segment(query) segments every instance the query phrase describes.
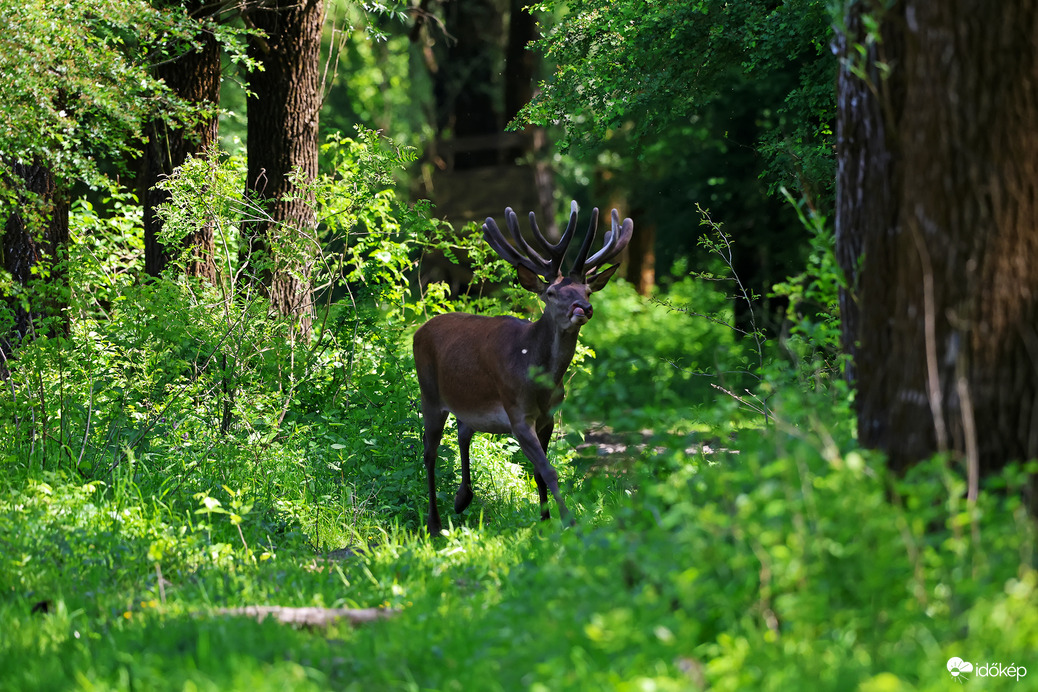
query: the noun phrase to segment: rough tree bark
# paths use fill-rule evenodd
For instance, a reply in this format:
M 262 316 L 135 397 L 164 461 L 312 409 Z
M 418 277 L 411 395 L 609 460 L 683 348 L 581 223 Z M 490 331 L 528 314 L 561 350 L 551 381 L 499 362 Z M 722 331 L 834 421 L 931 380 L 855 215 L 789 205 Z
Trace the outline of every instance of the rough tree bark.
M 201 119 L 195 127 L 188 129 L 165 118 L 155 119 L 148 128 L 148 140 L 144 154 L 141 181 L 144 210 L 145 268 L 148 275 L 157 276 L 167 267 L 175 251 L 159 242 L 158 237 L 162 227 L 161 219 L 156 215 L 156 208 L 169 199 L 169 193 L 153 188 L 156 184 L 169 175 L 190 156 L 199 154 L 216 144 L 218 131 L 218 121 L 215 109 L 219 102 L 221 65 L 219 44 L 212 32 L 202 31 L 197 38 L 201 45 L 156 68 L 156 73 L 177 96 L 192 104 L 212 107 L 212 115 Z M 212 224 L 206 224 L 183 239 L 184 246 L 193 250 L 187 269 L 188 274 L 216 282 L 216 270 Z M 214 9 L 202 0 L 191 0 L 186 7 L 193 16 L 200 17 Z
M 650 221 L 640 224 L 628 247 L 625 251 L 626 255 L 622 269 L 624 279 L 633 285 L 638 293 L 643 296 L 650 296 L 655 286 L 655 254 L 656 226 L 654 222 Z M 640 217 L 645 218 L 644 210 L 636 208 L 628 207 L 626 212 L 634 218 Z
M 8 305 L 13 321 L 0 336 L 0 346 L 5 356 L 10 356 L 20 342 L 35 333 L 46 318 L 46 333 L 50 335 L 66 334 L 68 330 L 66 270 L 62 261 L 69 237 L 69 204 L 58 189 L 50 170 L 43 165 L 15 163 L 10 166 L 12 175 L 20 180 L 19 185 L 24 192 L 20 208 L 12 212 L 5 221 L 2 248 L 4 269 L 10 274 L 14 284 L 14 291 L 0 296 Z
M 851 284 L 842 301 L 845 348 L 852 357 L 860 441 L 888 453 L 892 468 L 900 470 L 936 452 L 947 451 L 967 464 L 973 493 L 978 478 L 1012 461 L 1038 457 L 1038 15 L 1038 4 L 1027 0 L 1003 0 L 996 10 L 981 0 L 904 0 L 884 12 L 881 2 L 849 2 L 839 49 L 843 61 L 839 78 L 837 256 Z M 864 13 L 880 21 L 880 42 L 865 43 Z M 861 45 L 867 47 L 864 59 L 856 56 Z
M 319 85 L 319 50 L 324 13 L 323 0 L 268 0 L 249 10 L 247 16 L 251 24 L 265 32 L 266 36 L 250 39 L 249 53 L 264 68 L 250 75 L 250 94 L 247 100 L 248 129 L 247 142 L 248 171 L 247 192 L 251 198 L 263 204 L 268 217 L 258 219 L 248 226 L 248 255 L 253 261 L 261 254 L 266 254 L 268 264 L 259 276 L 275 309 L 281 314 L 295 319 L 300 337 L 308 336 L 311 324 L 312 294 L 309 283 L 316 219 L 311 197 L 300 185 L 314 180 L 317 173 L 318 151 L 318 118 L 321 99 Z

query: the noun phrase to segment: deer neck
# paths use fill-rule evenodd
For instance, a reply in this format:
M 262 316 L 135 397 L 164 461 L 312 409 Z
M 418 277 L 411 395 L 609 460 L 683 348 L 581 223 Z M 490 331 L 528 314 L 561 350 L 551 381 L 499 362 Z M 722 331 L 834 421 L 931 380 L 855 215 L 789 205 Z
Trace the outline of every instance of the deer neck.
M 557 322 L 546 313 L 531 326 L 531 367 L 550 376 L 555 385 L 560 384 L 574 356 L 579 335 L 579 328 L 564 331 Z

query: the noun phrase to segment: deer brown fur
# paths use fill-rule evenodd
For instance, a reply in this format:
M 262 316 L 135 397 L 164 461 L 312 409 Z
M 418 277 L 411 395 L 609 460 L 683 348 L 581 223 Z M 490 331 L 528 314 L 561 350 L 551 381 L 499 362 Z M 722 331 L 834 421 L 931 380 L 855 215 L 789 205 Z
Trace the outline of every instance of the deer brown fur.
M 534 240 L 548 258 L 543 257 L 522 238 L 515 214 L 510 208 L 504 212 L 513 243 L 506 240 L 491 217 L 483 224 L 484 238 L 498 254 L 515 266 L 521 286 L 540 295 L 546 306 L 537 322 L 508 317 L 487 317 L 455 312 L 432 318 L 414 334 L 413 348 L 422 404 L 424 457 L 428 481 L 429 503 L 428 532 L 437 536 L 442 529 L 436 499 L 435 463 L 448 413 L 455 414 L 463 476 L 453 504 L 456 512 L 462 512 L 472 500 L 469 448 L 474 432 L 511 433 L 533 466 L 541 507 L 541 519 L 549 519 L 548 492 L 555 498 L 562 519 L 569 515 L 559 491 L 558 475 L 546 456 L 554 426 L 553 409 L 564 399 L 563 378 L 575 352 L 579 330 L 594 314 L 589 295 L 605 286 L 619 265 L 595 271 L 624 250 L 633 232 L 633 222 L 626 218 L 621 226 L 616 209 L 612 213 L 612 226 L 600 251 L 588 258 L 599 213 L 593 210 L 591 225 L 571 270 L 563 277 L 561 266 L 576 225 L 577 207 L 573 202 L 568 226 L 560 242 L 552 245 L 541 236 L 534 215 L 530 214 Z

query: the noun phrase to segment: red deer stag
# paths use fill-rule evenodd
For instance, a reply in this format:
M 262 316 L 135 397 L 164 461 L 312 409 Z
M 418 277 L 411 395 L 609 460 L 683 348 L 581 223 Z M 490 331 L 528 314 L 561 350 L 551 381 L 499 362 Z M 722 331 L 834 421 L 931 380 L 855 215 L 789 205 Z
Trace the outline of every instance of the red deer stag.
M 436 500 L 435 465 L 448 412 L 456 416 L 463 478 L 455 497 L 454 512 L 461 513 L 472 501 L 469 449 L 474 432 L 511 433 L 532 465 L 539 495 L 542 519 L 549 519 L 547 491 L 551 491 L 563 520 L 569 515 L 558 488 L 558 475 L 545 454 L 554 428 L 553 408 L 564 399 L 563 377 L 574 355 L 580 328 L 592 317 L 590 294 L 604 287 L 619 265 L 602 268 L 628 245 L 633 233 L 633 221 L 628 218 L 621 225 L 617 211 L 612 210 L 612 225 L 601 250 L 589 257 L 600 213 L 594 208 L 588 233 L 567 276 L 560 271 L 577 222 L 577 204 L 573 202 L 568 225 L 559 243 L 552 246 L 539 231 L 534 214 L 529 214 L 536 250 L 522 237 L 516 214 L 508 207 L 504 213 L 513 244 L 507 241 L 491 217 L 483 225 L 484 239 L 497 254 L 516 267 L 520 285 L 540 296 L 546 307 L 537 322 L 502 316 L 492 317 L 455 313 L 433 317 L 414 334 L 413 346 L 424 422 L 424 461 L 427 472 L 429 499 L 428 532 L 437 536 L 442 528 Z

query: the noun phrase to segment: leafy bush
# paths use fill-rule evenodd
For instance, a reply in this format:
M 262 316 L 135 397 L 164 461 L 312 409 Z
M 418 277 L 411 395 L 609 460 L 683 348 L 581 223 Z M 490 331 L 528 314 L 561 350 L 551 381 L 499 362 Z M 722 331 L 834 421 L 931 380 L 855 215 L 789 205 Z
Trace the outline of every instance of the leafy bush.
M 732 330 L 708 319 L 694 319 L 659 302 L 643 299 L 623 280 L 615 280 L 594 297 L 595 317 L 582 329 L 581 342 L 595 355 L 570 379 L 565 413 L 595 420 L 625 420 L 634 425 L 643 425 L 668 412 L 678 411 L 680 418 L 715 401 L 720 394 L 709 385 L 716 383 L 732 387 L 734 382 L 743 382 L 747 363 L 745 352 Z M 731 315 L 731 306 L 725 297 L 703 282 L 687 278 L 672 284 L 667 293 L 668 302 L 674 305 L 694 305 L 698 311 Z
M 379 375 L 399 383 L 407 361 L 399 362 L 404 322 L 385 329 L 385 304 L 400 304 L 407 294 L 411 244 L 427 222 L 423 209 L 402 208 L 393 198 L 391 173 L 407 156 L 383 144 L 374 133 L 362 132 L 356 140 L 335 140 L 328 145 L 335 172 L 318 180 L 315 204 L 321 209 L 322 231 L 339 250 L 322 255 L 312 278 L 328 296 L 344 291 L 351 299 L 335 303 L 318 322 L 318 338 L 305 345 L 286 338 L 291 325 L 274 319 L 265 299 L 237 282 L 241 275 L 237 249 L 243 216 L 257 212 L 241 196 L 242 161 L 213 154 L 190 161 L 164 184 L 173 196 L 164 213 L 166 244 L 177 248 L 181 237 L 202 223 L 213 226 L 219 270 L 215 285 L 184 277 L 182 267 L 191 257 L 181 257 L 162 279 L 142 282 L 140 209 L 131 198 L 116 198 L 110 205 L 111 222 L 102 221 L 96 208 L 83 203 L 74 209 L 70 280 L 73 286 L 72 331 L 66 339 L 37 339 L 21 348 L 0 404 L 4 459 L 20 473 L 57 472 L 111 489 L 126 472 L 144 495 L 159 497 L 172 516 L 193 516 L 199 505 L 211 518 L 232 501 L 253 511 L 234 513 L 252 532 L 247 541 L 239 525 L 224 525 L 218 541 L 270 544 L 313 513 L 313 492 L 324 497 L 326 450 L 317 459 L 307 431 L 313 411 L 342 414 L 341 423 L 353 425 L 350 401 L 365 397 L 392 405 L 393 430 L 379 429 L 377 437 L 412 442 L 397 432 L 418 425 L 408 388 L 392 387 L 393 397 L 383 399 Z

